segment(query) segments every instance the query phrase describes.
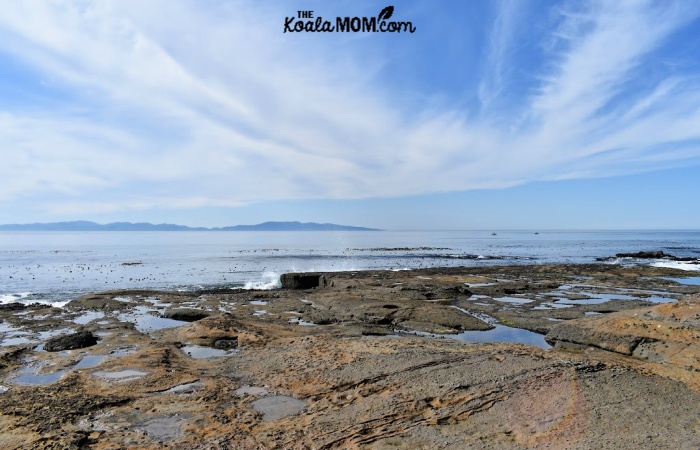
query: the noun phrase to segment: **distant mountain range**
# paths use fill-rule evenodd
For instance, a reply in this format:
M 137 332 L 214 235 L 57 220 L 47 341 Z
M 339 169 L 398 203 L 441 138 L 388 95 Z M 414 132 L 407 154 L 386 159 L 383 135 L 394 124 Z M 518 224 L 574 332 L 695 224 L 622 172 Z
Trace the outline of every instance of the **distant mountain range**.
M 311 222 L 304 223 L 298 222 L 266 222 L 254 225 L 240 225 L 215 228 L 193 227 L 171 224 L 161 224 L 118 222 L 103 224 L 87 221 L 72 221 L 66 222 L 23 224 L 12 224 L 0 225 L 0 231 L 380 231 L 372 228 L 348 226 L 326 223 L 322 224 Z

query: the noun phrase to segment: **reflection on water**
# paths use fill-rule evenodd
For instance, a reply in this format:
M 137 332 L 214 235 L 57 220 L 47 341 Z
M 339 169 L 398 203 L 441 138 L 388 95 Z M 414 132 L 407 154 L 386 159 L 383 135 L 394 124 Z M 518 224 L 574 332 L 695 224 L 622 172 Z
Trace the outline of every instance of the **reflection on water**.
M 197 359 L 203 359 L 219 357 L 230 356 L 238 352 L 235 350 L 226 350 L 194 345 L 189 345 L 187 346 L 183 346 L 180 350 L 184 353 L 192 358 Z
M 53 383 L 59 380 L 62 376 L 66 374 L 66 371 L 60 371 L 53 373 L 40 374 L 34 373 L 33 369 L 28 370 L 30 371 L 21 374 L 11 380 L 14 384 L 37 385 L 45 385 Z
M 57 371 L 52 373 L 39 373 L 44 366 L 44 363 L 29 363 L 10 376 L 10 380 L 13 384 L 34 385 L 44 385 L 53 383 L 59 380 L 62 376 L 66 374 L 66 370 Z
M 533 301 L 532 299 L 515 297 L 505 296 L 503 297 L 494 298 L 495 301 L 517 304 L 523 304 L 530 303 Z
M 85 355 L 72 369 L 82 369 L 95 367 L 100 364 L 106 359 L 107 355 Z
M 700 285 L 700 277 L 686 277 L 682 278 L 662 278 L 670 281 L 674 281 L 680 284 L 687 285 Z
M 587 299 L 564 299 L 557 301 L 561 304 L 578 305 L 586 305 L 599 304 L 614 300 L 637 300 L 640 298 L 632 296 L 621 294 L 595 293 L 581 293 L 591 298 Z
M 543 232 L 538 235 L 521 231 L 499 231 L 497 240 L 489 232 L 477 231 L 308 232 L 194 232 L 0 232 L 0 303 L 64 302 L 85 293 L 111 289 L 189 289 L 213 287 L 271 287 L 281 273 L 297 271 L 324 271 L 461 266 L 546 263 L 589 263 L 616 253 L 633 253 L 640 250 L 673 248 L 673 253 L 680 257 L 697 257 L 696 250 L 700 243 L 700 233 L 679 231 Z
M 74 319 L 73 320 L 74 323 L 83 325 L 88 323 L 94 320 L 103 318 L 105 316 L 103 312 L 99 311 L 87 311 L 82 314 Z
M 142 306 L 136 306 L 134 309 L 134 313 L 121 314 L 118 316 L 119 320 L 134 323 L 136 329 L 143 333 L 168 328 L 173 328 L 188 324 L 188 322 L 154 316 L 149 313 L 154 312 L 157 310 Z
M 544 336 L 527 330 L 500 325 L 495 325 L 495 329 L 484 331 L 466 331 L 459 334 L 447 336 L 455 339 L 467 342 L 481 342 L 485 343 L 496 342 L 519 343 L 547 349 L 552 347 L 545 341 Z

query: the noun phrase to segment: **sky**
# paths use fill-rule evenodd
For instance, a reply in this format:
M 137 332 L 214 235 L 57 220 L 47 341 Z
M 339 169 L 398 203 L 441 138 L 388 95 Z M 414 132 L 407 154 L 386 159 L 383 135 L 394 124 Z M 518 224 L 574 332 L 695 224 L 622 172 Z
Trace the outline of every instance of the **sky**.
M 615 1 L 311 0 L 23 0 L 3 0 L 0 15 L 0 224 L 79 220 L 175 223 L 193 226 L 219 226 L 289 220 L 325 222 L 390 229 L 699 229 L 700 221 L 700 1 Z M 297 11 L 312 11 L 313 18 L 336 25 L 336 17 L 377 17 L 386 6 L 395 6 L 387 22 L 411 22 L 416 32 L 285 32 L 285 22 L 303 21 Z

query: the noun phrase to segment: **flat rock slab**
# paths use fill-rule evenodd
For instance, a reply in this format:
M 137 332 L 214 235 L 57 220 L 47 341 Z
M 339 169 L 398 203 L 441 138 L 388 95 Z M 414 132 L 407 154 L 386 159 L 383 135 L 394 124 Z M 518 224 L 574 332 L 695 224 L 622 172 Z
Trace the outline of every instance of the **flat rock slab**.
M 699 307 L 685 300 L 652 308 L 658 296 L 679 299 L 685 294 L 700 293 L 700 287 L 671 280 L 684 274 L 670 269 L 641 266 L 631 268 L 600 264 L 596 265 L 534 265 L 318 274 L 308 285 L 300 278 L 298 288 L 257 291 L 222 289 L 197 292 L 115 291 L 83 297 L 62 309 L 0 310 L 0 338 L 6 342 L 0 354 L 0 448 L 172 448 L 203 450 L 213 448 L 328 449 L 343 448 L 392 449 L 475 448 L 511 450 L 608 448 L 636 450 L 649 448 L 700 449 L 698 414 L 700 383 L 697 358 Z M 470 330 L 485 330 L 497 325 L 494 330 L 552 332 L 558 342 L 578 343 L 584 351 L 547 350 L 520 344 L 469 344 L 449 337 Z M 102 338 L 93 355 L 36 350 L 36 344 L 77 324 Z M 141 317 L 163 321 L 166 313 L 177 309 L 211 311 L 212 316 L 176 327 L 138 331 Z M 65 370 L 66 374 L 50 384 L 18 385 L 11 381 L 20 370 L 41 365 L 36 375 Z M 602 296 L 618 299 L 602 303 L 561 305 Z M 405 334 L 415 330 L 444 334 L 442 339 Z M 194 358 L 187 354 L 188 345 L 203 356 L 232 356 Z M 517 303 L 498 301 L 505 297 L 517 298 Z
M 44 350 L 51 352 L 57 352 L 67 350 L 71 350 L 84 348 L 92 346 L 97 343 L 97 339 L 90 331 L 82 330 L 68 335 L 52 338 L 47 340 L 44 346 Z
M 435 448 L 550 449 L 618 448 L 629 449 L 668 447 L 692 449 L 700 445 L 700 434 L 694 432 L 700 396 L 678 382 L 579 357 L 520 345 L 500 344 L 465 344 L 446 339 L 396 338 L 372 337 L 336 340 L 323 335 L 282 342 L 241 356 L 240 361 L 232 360 L 238 374 L 255 382 L 269 384 L 272 389 L 307 399 L 304 413 L 278 419 L 267 415 L 255 430 L 255 442 L 262 448 L 314 448 L 431 449 Z M 267 413 L 267 403 L 276 397 L 266 397 L 253 403 L 255 409 Z
M 209 311 L 194 309 L 181 308 L 179 309 L 170 309 L 163 313 L 163 316 L 166 318 L 176 320 L 178 321 L 193 322 L 206 318 L 214 314 Z

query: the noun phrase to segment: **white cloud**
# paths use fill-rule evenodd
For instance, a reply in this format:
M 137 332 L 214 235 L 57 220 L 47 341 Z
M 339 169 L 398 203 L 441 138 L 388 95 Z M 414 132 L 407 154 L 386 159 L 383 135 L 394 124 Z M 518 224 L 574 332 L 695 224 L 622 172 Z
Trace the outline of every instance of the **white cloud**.
M 20 201 L 55 214 L 137 209 L 240 205 L 263 200 L 319 198 L 360 198 L 501 187 L 538 180 L 620 174 L 680 164 L 687 159 L 700 157 L 700 149 L 683 144 L 700 138 L 700 91 L 695 73 L 665 77 L 652 86 L 626 92 L 636 70 L 671 34 L 699 15 L 687 3 L 599 2 L 584 11 L 559 11 L 563 21 L 541 39 L 559 39 L 538 77 L 540 90 L 519 100 L 526 114 L 505 129 L 490 122 L 488 117 L 457 109 L 412 111 L 401 110 L 394 87 L 382 85 L 376 69 L 387 64 L 376 50 L 370 51 L 374 37 L 290 35 L 281 33 L 283 16 L 296 12 L 295 2 L 205 3 L 185 1 L 150 1 L 50 2 L 38 0 L 6 4 L 0 13 L 0 50 L 35 67 L 47 84 L 26 89 L 47 89 L 47 96 L 60 91 L 64 103 L 45 109 L 37 105 L 0 104 L 0 147 L 2 154 L 0 202 L 18 207 Z M 516 75 L 509 66 L 518 8 L 506 1 L 494 24 L 485 61 L 488 68 L 475 88 L 484 108 L 490 108 Z
M 502 0 L 499 4 L 498 12 L 492 26 L 492 31 L 488 42 L 485 69 L 482 74 L 478 91 L 478 96 L 484 110 L 488 110 L 494 100 L 502 94 L 506 80 L 506 70 L 513 71 L 513 66 L 507 63 L 512 59 L 512 48 L 516 37 L 518 16 L 522 14 L 523 3 L 516 0 Z

